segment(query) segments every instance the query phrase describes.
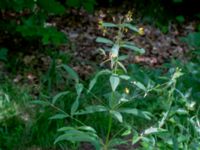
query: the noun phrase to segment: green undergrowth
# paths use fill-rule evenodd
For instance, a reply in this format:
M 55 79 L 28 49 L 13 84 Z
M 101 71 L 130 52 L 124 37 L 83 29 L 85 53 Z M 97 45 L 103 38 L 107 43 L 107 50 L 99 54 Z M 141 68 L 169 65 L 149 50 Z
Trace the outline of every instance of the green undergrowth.
M 57 129 L 67 125 L 75 127 L 79 125 L 79 123 L 70 119 L 62 119 L 63 115 L 56 119 L 50 118 L 61 110 L 69 111 L 76 95 L 72 86 L 73 82 L 69 79 L 64 81 L 68 83 L 62 90 L 65 91 L 69 91 L 69 93 L 62 93 L 58 98 L 56 104 L 56 109 L 47 105 L 43 104 L 45 106 L 37 105 L 30 103 L 33 99 L 30 94 L 30 87 L 24 87 L 16 85 L 8 81 L 1 85 L 1 111 L 1 115 L 0 132 L 1 136 L 0 149 L 25 149 L 33 147 L 36 147 L 44 149 L 79 149 L 77 148 L 83 144 L 79 143 L 61 142 L 55 145 L 53 143 L 55 138 L 58 137 Z M 191 62 L 184 64 L 176 61 L 167 66 L 167 63 L 163 69 L 155 69 L 141 68 L 141 66 L 135 65 L 129 65 L 128 70 L 128 74 L 131 78 L 140 82 L 145 88 L 150 83 L 154 85 L 162 85 L 169 81 L 176 69 L 169 69 L 176 67 L 182 68 L 183 75 L 177 80 L 176 90 L 172 98 L 173 102 L 169 116 L 163 128 L 169 130 L 157 135 L 150 134 L 140 143 L 140 147 L 137 149 L 143 149 L 156 146 L 159 149 L 170 149 L 175 146 L 182 148 L 186 147 L 194 149 L 198 147 L 199 139 L 198 127 L 195 123 L 199 117 L 199 81 L 200 72 L 198 66 L 198 62 Z M 111 133 L 111 137 L 116 135 L 114 134 L 118 132 L 125 135 L 134 132 L 132 139 L 133 137 L 137 139 L 136 135 L 145 131 L 146 128 L 153 126 L 168 110 L 170 99 L 168 94 L 170 89 L 165 87 L 161 87 L 154 91 L 149 92 L 147 96 L 144 97 L 142 90 L 127 83 L 124 83 L 118 87 L 127 97 L 126 88 L 130 89 L 128 95 L 134 99 L 134 100 L 124 105 L 124 107 L 128 107 L 140 109 L 150 112 L 154 115 L 149 121 L 143 118 L 133 117 L 126 115 L 122 117 L 127 121 L 120 125 L 117 120 L 113 120 L 113 124 Z M 80 97 L 80 109 L 88 105 L 88 103 L 97 104 L 98 100 L 95 96 L 104 99 L 102 103 L 106 103 L 106 93 L 108 92 L 109 82 L 106 77 L 100 77 L 91 94 L 85 94 Z M 91 114 L 90 117 L 80 116 L 76 118 L 88 125 L 88 126 L 92 126 L 101 137 L 105 137 L 108 129 L 107 126 L 109 118 L 108 114 L 103 114 L 100 112 Z M 52 94 L 46 95 L 42 91 L 38 99 L 49 102 L 56 98 L 52 96 L 57 94 Z M 84 81 L 84 86 L 88 85 L 88 83 Z M 135 128 L 130 130 L 133 126 Z

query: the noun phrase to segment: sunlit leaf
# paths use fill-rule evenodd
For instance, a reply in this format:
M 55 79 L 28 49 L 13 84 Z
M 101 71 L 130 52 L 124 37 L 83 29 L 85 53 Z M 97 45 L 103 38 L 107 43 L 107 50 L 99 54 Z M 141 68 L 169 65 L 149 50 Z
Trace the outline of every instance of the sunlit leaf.
M 101 43 L 108 44 L 112 45 L 113 43 L 114 42 L 109 39 L 101 37 L 98 37 L 96 40 L 96 42 Z
M 111 49 L 111 54 L 113 58 L 118 57 L 119 53 L 119 48 L 120 48 L 118 44 L 114 44 L 112 48 Z
M 132 145 L 136 144 L 141 138 L 138 134 L 137 132 L 134 132 L 132 140 Z
M 128 58 L 128 56 L 126 55 L 122 55 L 117 58 L 119 59 L 117 60 L 122 61 Z
M 188 113 L 188 111 L 184 109 L 179 108 L 179 109 L 176 110 L 176 113 L 180 115 L 187 115 Z
M 126 80 L 130 80 L 130 76 L 126 75 L 120 75 L 119 77 L 122 79 Z
M 107 22 L 103 22 L 102 25 L 104 27 L 118 27 L 118 25 L 115 25 L 117 24 Z
M 96 133 L 95 129 L 91 128 L 93 127 L 87 126 L 80 126 L 82 127 L 78 127 L 77 129 L 85 131 L 88 131 Z
M 141 54 L 144 54 L 145 52 L 146 51 L 142 48 L 140 48 L 134 45 L 126 44 L 121 45 L 122 48 L 124 48 L 132 50 Z
M 123 122 L 123 118 L 121 114 L 122 113 L 120 113 L 116 111 L 111 111 L 110 113 L 120 122 L 122 123 Z
M 144 111 L 139 110 L 134 108 L 122 108 L 118 109 L 119 112 L 133 115 L 135 116 L 144 118 L 149 120 L 152 118 L 149 116 L 152 116 L 151 113 Z
M 121 135 L 122 136 L 126 136 L 131 134 L 131 129 L 128 129 L 124 131 Z
M 119 66 L 123 69 L 125 73 L 127 73 L 127 69 L 125 67 L 122 63 L 118 61 L 119 62 L 117 62 Z
M 122 26 L 127 28 L 133 31 L 138 32 L 138 29 L 134 26 L 132 24 L 126 23 L 124 24 L 122 24 Z
M 146 87 L 140 82 L 138 81 L 134 81 L 133 84 L 136 85 L 136 86 L 144 91 L 146 91 Z
M 159 128 L 158 128 L 151 127 L 147 129 L 142 133 L 145 135 L 153 134 L 157 133 L 166 132 L 167 130 Z
M 120 81 L 119 77 L 115 76 L 112 75 L 110 78 L 110 82 L 112 89 L 112 91 L 115 91 L 118 86 Z

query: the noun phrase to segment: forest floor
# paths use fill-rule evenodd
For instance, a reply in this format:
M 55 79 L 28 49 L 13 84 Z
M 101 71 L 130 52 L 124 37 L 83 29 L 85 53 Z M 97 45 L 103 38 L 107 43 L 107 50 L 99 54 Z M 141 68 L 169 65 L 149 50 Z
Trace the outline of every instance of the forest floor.
M 61 31 L 65 33 L 68 38 L 68 42 L 59 47 L 58 51 L 62 52 L 63 54 L 70 55 L 70 60 L 69 65 L 73 67 L 79 74 L 83 79 L 87 79 L 88 75 L 95 72 L 95 68 L 109 56 L 102 56 L 99 50 L 102 46 L 102 45 L 95 42 L 96 38 L 99 36 L 103 36 L 112 39 L 116 35 L 115 30 L 109 29 L 106 32 L 99 28 L 99 21 L 102 20 L 108 22 L 118 23 L 119 18 L 124 16 L 126 12 L 120 12 L 116 9 L 111 8 L 97 10 L 94 14 L 89 14 L 83 10 L 79 11 L 71 9 L 65 16 L 61 17 L 53 18 L 49 20 L 48 25 L 53 26 L 57 26 Z M 165 63 L 169 62 L 172 59 L 187 59 L 186 54 L 189 49 L 186 43 L 182 42 L 181 37 L 185 37 L 187 35 L 191 32 L 194 32 L 197 25 L 197 21 L 192 21 L 181 24 L 172 22 L 168 24 L 168 32 L 164 33 L 158 28 L 151 24 L 141 23 L 140 18 L 136 16 L 136 19 L 132 22 L 136 23 L 137 28 L 141 27 L 144 28 L 144 35 L 135 34 L 129 30 L 124 38 L 133 42 L 139 47 L 145 49 L 145 54 L 141 56 L 136 56 L 131 52 L 123 50 L 124 53 L 129 56 L 128 60 L 126 64 L 137 63 L 153 67 L 158 67 Z M 24 53 L 18 54 L 21 59 L 25 65 L 30 68 L 34 68 L 36 70 L 33 72 L 28 71 L 24 73 L 19 71 L 13 79 L 14 82 L 18 82 L 23 80 L 23 78 L 27 78 L 25 80 L 30 80 L 30 82 L 34 83 L 38 82 L 39 77 L 41 74 L 41 72 L 47 71 L 51 62 L 51 58 L 45 54 L 38 50 L 30 48 Z M 57 60 L 59 64 L 61 60 Z

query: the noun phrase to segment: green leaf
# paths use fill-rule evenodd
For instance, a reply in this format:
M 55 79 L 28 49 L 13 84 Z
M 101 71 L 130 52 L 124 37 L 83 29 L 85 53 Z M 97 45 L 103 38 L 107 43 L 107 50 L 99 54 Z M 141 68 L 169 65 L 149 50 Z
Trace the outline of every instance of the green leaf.
M 150 120 L 151 120 L 151 116 L 150 118 L 151 114 L 151 113 L 144 111 L 139 110 L 134 108 L 121 108 L 117 110 L 119 111 L 119 112 L 133 115 L 139 117 L 144 118 Z
M 115 76 L 111 75 L 113 76 L 110 76 L 110 82 L 112 90 L 113 91 L 115 91 L 118 86 L 120 81 L 119 77 Z
M 66 132 L 58 137 L 56 139 L 54 142 L 55 145 L 58 142 L 62 141 L 66 140 L 64 141 L 79 142 L 90 142 L 94 145 L 97 150 L 100 150 L 100 144 L 97 138 L 98 136 L 93 133 L 80 131 L 76 129 L 73 128 L 73 127 L 69 127 L 71 128 L 68 128 L 67 132 Z
M 83 5 L 84 9 L 91 13 L 94 11 L 94 4 L 90 2 L 84 2 Z
M 59 98 L 63 96 L 68 94 L 70 92 L 66 91 L 65 92 L 61 92 L 55 96 L 54 96 L 52 100 L 52 104 L 55 104 Z
M 67 71 L 72 78 L 77 82 L 79 82 L 79 77 L 77 73 L 70 67 L 67 65 L 64 64 L 60 66 L 62 67 L 66 70 L 64 71 Z
M 81 5 L 81 1 L 79 0 L 67 0 L 66 4 L 71 7 L 79 8 Z
M 181 38 L 182 41 L 187 43 L 190 47 L 197 49 L 199 49 L 200 47 L 200 39 L 199 41 L 200 37 L 200 32 L 194 32 L 192 33 L 188 33 L 190 34 L 186 36 L 188 37 Z
M 176 113 L 180 115 L 187 115 L 188 113 L 188 111 L 184 109 L 180 108 L 176 110 Z
M 181 16 L 177 16 L 176 19 L 179 23 L 184 23 L 185 21 L 185 20 L 184 16 L 180 15 Z
M 93 127 L 87 126 L 80 126 L 82 127 L 78 127 L 77 129 L 85 131 L 87 131 L 91 132 L 96 133 L 95 129 L 91 128 Z
M 135 131 L 132 139 L 132 145 L 136 144 L 142 137 L 138 135 L 137 131 L 136 133 Z
M 117 44 L 114 44 L 111 50 L 111 52 L 114 57 L 118 57 L 119 53 L 119 48 L 121 47 Z
M 7 61 L 7 57 L 8 49 L 4 48 L 1 48 L 0 51 L 0 60 L 5 61 Z
M 116 150 L 114 149 L 113 148 L 119 145 L 123 145 L 127 144 L 127 141 L 119 138 L 114 138 L 110 140 L 108 144 L 109 150 Z
M 75 85 L 77 94 L 80 95 L 83 90 L 83 84 L 78 83 L 78 84 Z
M 74 130 L 74 127 L 66 126 L 68 127 L 63 127 L 58 129 L 58 132 L 65 132 L 63 131 L 67 132 L 69 130 Z
M 127 69 L 125 67 L 122 63 L 118 61 L 117 64 L 122 68 L 125 73 L 127 73 Z
M 145 135 L 153 134 L 157 133 L 166 132 L 167 130 L 159 128 L 158 128 L 151 127 L 147 129 L 142 133 Z
M 118 27 L 119 26 L 113 23 L 105 22 L 103 22 L 102 25 L 104 27 L 112 27 L 110 28 L 114 27 Z
M 142 48 L 138 48 L 137 46 L 128 44 L 124 44 L 122 45 L 121 46 L 121 47 L 126 48 L 132 50 L 141 54 L 144 54 L 145 52 L 146 51 Z
M 136 85 L 136 86 L 144 91 L 146 91 L 146 88 L 141 82 L 135 81 L 134 80 L 133 84 Z
M 45 106 L 49 106 L 51 104 L 47 101 L 37 100 L 31 101 L 32 104 L 37 104 Z
M 50 13 L 59 14 L 63 14 L 65 11 L 65 7 L 61 5 L 58 1 L 54 0 L 37 0 L 37 4 L 43 9 Z
M 105 107 L 101 105 L 97 105 L 95 106 L 88 106 L 83 110 L 76 112 L 75 115 L 82 115 L 94 113 L 99 112 L 104 112 L 109 110 Z
M 124 131 L 121 135 L 122 136 L 127 136 L 131 134 L 131 129 L 128 129 Z
M 77 98 L 73 104 L 72 103 L 71 111 L 71 115 L 73 115 L 77 110 L 79 106 L 79 100 Z
M 57 114 L 49 118 L 50 120 L 57 119 L 63 119 L 69 117 L 69 115 L 65 114 Z
M 75 132 L 69 131 L 69 133 L 66 133 L 62 135 L 57 138 L 56 139 L 54 143 L 55 143 L 66 140 L 66 141 L 79 142 L 90 142 L 94 141 L 94 138 L 93 138 L 88 135 L 81 132 L 73 133 Z
M 121 99 L 120 97 L 120 103 L 123 102 L 129 102 L 130 100 L 122 97 Z
M 130 80 L 130 76 L 126 75 L 120 75 L 119 77 L 122 79 L 126 80 Z
M 173 146 L 173 150 L 179 150 L 179 145 L 178 147 L 179 144 L 177 143 L 179 143 L 177 139 L 178 138 L 173 136 L 172 138 Z
M 121 124 L 123 122 L 123 118 L 121 114 L 122 113 L 120 113 L 116 111 L 112 111 L 110 112 Z
M 132 24 L 124 23 L 126 24 L 122 24 L 122 26 L 127 28 L 133 31 L 138 32 L 138 29 L 134 26 Z
M 100 77 L 98 76 L 109 74 L 111 74 L 111 71 L 107 69 L 105 70 L 103 70 L 97 73 L 93 79 L 91 80 L 89 85 L 88 92 L 90 92 L 96 83 L 98 78 Z
M 77 110 L 79 106 L 79 100 L 81 93 L 83 89 L 83 84 L 78 83 L 74 86 L 76 87 L 77 97 L 71 108 L 71 115 L 73 115 Z
M 97 41 L 95 42 L 102 43 L 113 45 L 113 41 L 112 41 L 109 39 L 101 37 L 99 37 L 95 40 Z
M 119 59 L 117 60 L 122 61 L 128 58 L 128 55 L 122 55 L 117 58 Z
M 109 104 L 109 108 L 112 108 L 110 109 L 115 110 L 115 108 L 119 105 L 121 101 L 120 102 L 121 95 L 122 97 L 121 93 L 117 92 L 118 91 L 112 92 L 114 91 L 110 92 L 105 95 L 107 100 L 108 100 Z

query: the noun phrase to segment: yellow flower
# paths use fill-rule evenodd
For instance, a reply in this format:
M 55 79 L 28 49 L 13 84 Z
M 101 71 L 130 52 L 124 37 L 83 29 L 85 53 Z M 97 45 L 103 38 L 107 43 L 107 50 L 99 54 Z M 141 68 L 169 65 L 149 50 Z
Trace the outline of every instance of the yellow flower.
M 103 25 L 103 21 L 101 20 L 100 19 L 98 23 L 101 27 Z
M 125 93 L 128 94 L 130 93 L 128 92 L 130 92 L 128 88 L 125 88 Z
M 144 35 L 144 28 L 140 27 L 142 28 L 139 28 L 138 32 L 140 35 Z
M 126 15 L 126 19 L 129 23 L 130 22 L 134 19 L 132 19 L 133 12 L 132 11 L 128 11 L 128 13 Z
M 98 29 L 103 29 L 103 20 L 99 20 L 98 23 Z
M 106 28 L 104 28 L 102 29 L 103 35 L 104 37 L 107 33 L 107 32 Z
M 128 31 L 128 29 L 126 28 L 124 28 L 124 32 L 127 33 Z

